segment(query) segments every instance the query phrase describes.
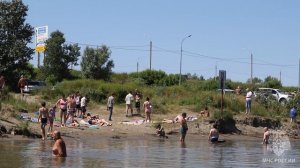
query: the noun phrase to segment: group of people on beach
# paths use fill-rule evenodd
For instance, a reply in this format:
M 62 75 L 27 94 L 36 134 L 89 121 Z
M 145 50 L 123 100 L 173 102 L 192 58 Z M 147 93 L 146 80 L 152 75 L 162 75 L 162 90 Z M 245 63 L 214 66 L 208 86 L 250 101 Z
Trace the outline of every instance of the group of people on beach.
M 131 113 L 131 117 L 133 114 L 133 101 L 135 106 L 136 112 L 140 116 L 141 106 L 142 95 L 136 88 L 134 93 L 133 95 L 131 91 L 129 91 L 125 98 L 126 108 L 126 117 L 128 117 L 129 109 Z M 146 97 L 146 99 L 144 103 L 143 102 L 143 107 L 145 114 L 145 122 L 151 122 L 151 120 L 152 104 L 149 97 Z

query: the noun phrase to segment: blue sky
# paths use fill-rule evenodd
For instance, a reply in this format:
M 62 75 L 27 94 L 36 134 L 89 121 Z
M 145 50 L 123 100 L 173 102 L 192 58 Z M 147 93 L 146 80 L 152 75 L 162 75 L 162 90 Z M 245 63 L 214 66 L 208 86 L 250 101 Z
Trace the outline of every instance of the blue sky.
M 182 73 L 187 73 L 203 75 L 205 79 L 215 76 L 216 70 L 226 70 L 228 78 L 234 81 L 246 82 L 250 77 L 251 68 L 250 63 L 250 55 L 253 54 L 253 76 L 263 79 L 270 75 L 279 79 L 281 73 L 281 79 L 284 86 L 298 86 L 299 77 L 300 39 L 300 1 L 294 0 L 251 0 L 245 1 L 239 0 L 152 0 L 54 0 L 49 1 L 23 0 L 24 4 L 30 6 L 26 22 L 35 27 L 49 25 L 49 33 L 58 30 L 64 33 L 67 42 L 79 43 L 83 50 L 88 44 L 92 47 L 103 45 L 109 46 L 112 52 L 111 57 L 115 64 L 114 72 L 135 72 L 137 68 L 137 62 L 139 62 L 139 71 L 149 69 L 150 41 L 152 41 L 152 69 L 162 70 L 168 73 L 179 73 L 180 65 L 180 49 L 182 39 L 189 35 L 193 35 L 183 41 L 183 50 Z M 33 64 L 37 65 L 37 55 L 34 56 Z

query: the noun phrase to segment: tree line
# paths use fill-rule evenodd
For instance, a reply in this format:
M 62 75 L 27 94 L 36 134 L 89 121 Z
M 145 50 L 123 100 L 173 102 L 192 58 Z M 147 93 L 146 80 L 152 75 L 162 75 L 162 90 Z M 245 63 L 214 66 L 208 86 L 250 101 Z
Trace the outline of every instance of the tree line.
M 65 79 L 83 78 L 90 79 L 99 79 L 107 81 L 111 81 L 112 75 L 116 76 L 121 82 L 128 78 L 136 79 L 147 85 L 170 86 L 178 84 L 179 78 L 179 74 L 167 74 L 166 72 L 158 70 L 147 70 L 140 72 L 136 72 L 128 74 L 114 74 L 112 70 L 114 67 L 114 62 L 110 58 L 112 52 L 108 46 L 104 45 L 96 48 L 86 47 L 82 53 L 78 44 L 67 44 L 63 33 L 58 30 L 51 33 L 49 39 L 45 42 L 46 44 L 44 63 L 40 68 L 34 68 L 29 62 L 33 57 L 34 51 L 35 50 L 27 46 L 33 41 L 34 29 L 30 24 L 26 23 L 26 17 L 29 9 L 22 1 L 16 0 L 10 1 L 0 1 L 0 74 L 6 77 L 7 86 L 11 86 L 11 89 L 15 89 L 16 83 L 21 75 L 25 75 L 28 78 L 42 80 L 53 85 Z M 253 83 L 258 83 L 268 87 L 281 88 L 282 86 L 281 82 L 276 78 L 269 76 L 264 81 L 258 78 L 252 79 Z M 182 76 L 183 82 L 187 80 L 194 80 L 203 81 L 205 80 L 203 76 L 198 77 L 196 74 L 192 75 L 188 73 L 188 74 Z M 214 80 L 219 81 L 212 78 L 208 80 L 208 88 L 214 88 L 219 86 Z M 80 65 L 81 69 L 76 75 L 72 74 L 72 67 Z M 240 83 L 232 84 L 229 79 L 226 86 L 229 88 L 233 88 Z M 81 61 L 79 65 L 78 61 L 81 56 Z M 248 79 L 248 84 L 250 83 Z

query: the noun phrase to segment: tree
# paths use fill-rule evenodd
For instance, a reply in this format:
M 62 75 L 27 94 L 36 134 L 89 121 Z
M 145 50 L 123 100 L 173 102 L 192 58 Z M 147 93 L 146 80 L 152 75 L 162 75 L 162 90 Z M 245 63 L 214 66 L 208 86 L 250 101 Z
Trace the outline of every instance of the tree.
M 252 83 L 255 84 L 261 84 L 262 82 L 262 80 L 257 77 L 255 77 L 252 79 Z M 249 79 L 248 78 L 247 83 L 251 83 L 251 79 Z
M 266 77 L 264 81 L 264 85 L 265 87 L 274 88 L 281 88 L 282 86 L 281 82 L 276 78 L 274 77 L 269 76 L 267 77 Z
M 109 60 L 111 53 L 110 49 L 107 46 L 103 45 L 99 48 L 96 48 L 96 49 L 88 47 L 84 50 L 84 53 L 82 57 L 81 68 L 83 75 L 85 78 L 94 79 L 98 79 L 109 80 L 112 74 L 112 69 L 114 66 L 113 60 Z
M 69 67 L 77 65 L 78 58 L 80 55 L 80 47 L 76 44 L 68 44 L 70 45 L 64 44 L 65 42 L 64 34 L 61 31 L 56 31 L 51 33 L 50 37 L 46 42 L 46 46 L 44 62 L 44 66 L 42 67 L 42 71 L 45 75 L 44 76 L 46 77 L 51 76 L 51 80 L 61 81 L 65 78 L 70 78 L 71 76 Z
M 32 26 L 25 22 L 25 18 L 27 15 L 28 7 L 24 5 L 22 1 L 18 0 L 13 0 L 11 1 L 0 1 L 0 73 L 6 75 L 6 83 L 13 88 L 17 87 L 15 83 L 21 75 L 21 73 L 29 73 L 33 72 L 32 66 L 28 66 L 29 61 L 32 57 L 34 50 L 28 47 L 28 44 L 32 42 L 32 37 L 34 32 L 34 28 Z

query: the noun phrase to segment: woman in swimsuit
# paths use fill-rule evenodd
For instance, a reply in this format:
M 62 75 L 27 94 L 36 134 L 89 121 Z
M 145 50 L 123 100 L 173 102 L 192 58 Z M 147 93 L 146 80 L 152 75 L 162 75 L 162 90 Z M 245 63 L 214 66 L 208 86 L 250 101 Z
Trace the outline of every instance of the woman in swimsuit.
M 57 105 L 60 109 L 60 114 L 61 126 L 62 126 L 66 125 L 66 121 L 67 109 L 67 100 L 66 100 L 64 95 L 62 95 L 61 99 L 58 100 L 56 104 L 56 107 Z M 62 124 L 62 122 L 64 119 L 64 124 Z

